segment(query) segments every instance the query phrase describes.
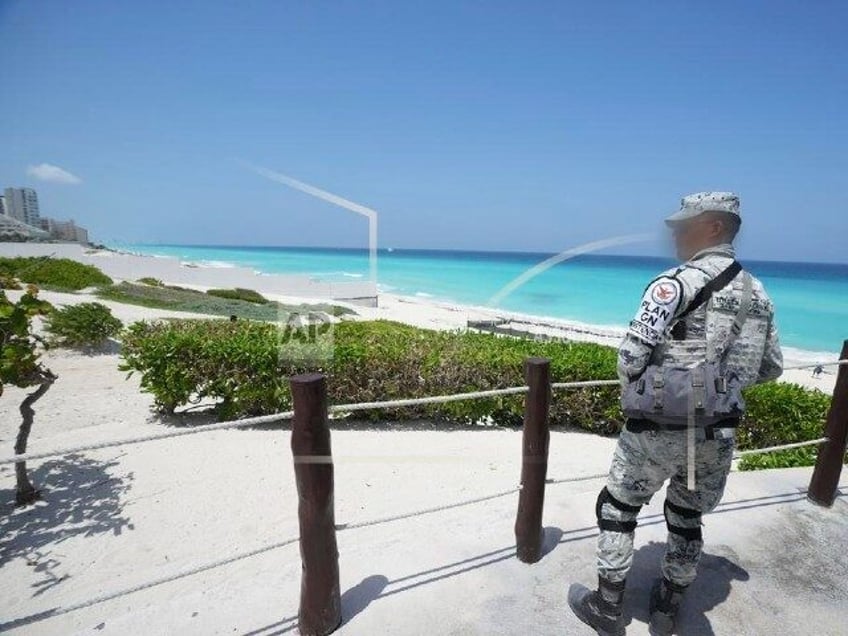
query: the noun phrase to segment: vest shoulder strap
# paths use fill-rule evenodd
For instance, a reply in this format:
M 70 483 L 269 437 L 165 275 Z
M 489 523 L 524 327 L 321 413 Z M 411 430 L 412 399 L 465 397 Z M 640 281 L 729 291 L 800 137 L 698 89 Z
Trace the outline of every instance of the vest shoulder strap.
M 734 260 L 726 269 L 721 272 L 714 278 L 710 280 L 699 290 L 695 296 L 677 318 L 681 320 L 709 301 L 713 294 L 728 285 L 742 270 L 742 266 L 738 261 Z

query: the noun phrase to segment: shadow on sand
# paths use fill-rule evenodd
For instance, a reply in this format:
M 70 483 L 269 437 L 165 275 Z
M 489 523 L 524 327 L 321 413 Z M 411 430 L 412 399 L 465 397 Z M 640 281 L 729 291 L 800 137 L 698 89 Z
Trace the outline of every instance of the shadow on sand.
M 115 464 L 94 462 L 76 457 L 69 461 L 78 474 L 59 474 L 55 480 L 39 476 L 39 483 L 47 483 L 50 490 L 42 507 L 53 506 L 45 519 L 34 518 L 32 525 L 23 520 L 3 518 L 0 522 L 0 532 L 11 533 L 0 554 L 0 565 L 11 558 L 27 555 L 38 547 L 81 533 L 113 532 L 118 535 L 124 528 L 133 529 L 128 519 L 121 515 L 120 496 L 128 487 L 133 475 L 118 479 L 107 474 L 105 469 Z M 374 601 L 515 558 L 515 545 L 511 544 L 466 558 L 444 563 L 390 580 L 382 575 L 369 576 L 342 595 L 343 624 L 347 624 Z M 687 626 L 686 634 L 714 634 L 705 613 L 727 599 L 733 581 L 747 581 L 747 572 L 727 558 L 712 554 L 703 554 L 699 577 L 693 585 L 683 608 L 682 623 Z M 654 543 L 643 547 L 636 553 L 627 608 L 636 609 L 633 618 L 647 622 L 648 597 L 651 584 L 658 575 L 664 544 Z M 798 490 L 768 496 L 725 501 L 712 514 L 726 514 L 799 501 L 805 498 L 805 492 Z M 564 530 L 554 527 L 545 528 L 542 554 L 545 559 L 562 544 L 594 539 L 599 532 L 594 525 Z M 297 628 L 297 616 L 289 616 L 261 628 L 243 633 L 243 636 L 270 636 L 294 632 Z M 0 630 L 31 623 L 76 609 L 72 605 L 0 624 Z M 663 514 L 654 514 L 640 518 L 640 526 L 666 523 Z M 67 471 L 66 462 L 50 462 L 41 468 L 48 472 Z M 57 527 L 72 518 L 84 524 L 68 530 Z M 12 511 L 13 492 L 7 489 L 0 493 Z M 109 598 L 130 594 L 135 590 L 127 590 Z M 377 520 L 373 525 L 386 522 Z
M 356 585 L 343 593 L 341 597 L 342 626 L 348 624 L 372 602 L 381 596 L 385 588 L 389 584 L 389 580 L 384 575 L 373 575 L 365 578 Z M 258 629 L 243 633 L 242 636 L 279 636 L 297 631 L 298 616 L 292 616 Z
M 370 603 L 381 596 L 384 590 L 389 583 L 388 578 L 382 575 L 373 575 L 365 578 L 359 583 L 342 594 L 341 598 L 342 618 L 342 625 L 347 624 L 356 616 L 364 610 Z
M 74 352 L 80 355 L 84 355 L 88 357 L 94 357 L 104 355 L 115 355 L 120 354 L 122 347 L 120 341 L 113 338 L 108 338 L 102 342 L 94 345 L 86 345 L 74 346 L 64 345 L 66 349 Z
M 721 556 L 704 552 L 701 557 L 697 578 L 690 587 L 686 595 L 678 617 L 678 631 L 689 636 L 711 636 L 715 634 L 710 623 L 707 613 L 725 601 L 731 593 L 733 581 L 748 581 L 749 573 L 735 562 L 736 555 L 730 555 L 734 560 Z M 665 543 L 652 542 L 641 547 L 635 552 L 633 566 L 628 579 L 627 599 L 625 603 L 625 610 L 635 620 L 645 623 L 649 622 L 649 605 L 650 593 L 653 583 L 660 575 L 660 565 L 665 549 Z
M 61 563 L 56 548 L 64 541 L 73 537 L 110 533 L 116 535 L 134 528 L 123 512 L 122 498 L 132 485 L 133 473 L 117 476 L 110 470 L 119 464 L 116 460 L 98 461 L 79 455 L 71 455 L 61 459 L 46 461 L 30 472 L 31 481 L 42 490 L 42 500 L 31 506 L 20 508 L 14 506 L 15 488 L 0 488 L 0 568 L 16 559 L 24 559 L 40 577 L 32 585 L 35 597 L 70 577 L 61 573 Z

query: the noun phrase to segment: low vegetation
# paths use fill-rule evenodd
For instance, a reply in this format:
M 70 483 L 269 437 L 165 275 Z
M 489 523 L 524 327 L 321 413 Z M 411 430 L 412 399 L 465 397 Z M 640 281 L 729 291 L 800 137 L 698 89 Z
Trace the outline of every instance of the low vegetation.
M 25 396 L 20 405 L 21 421 L 14 448 L 16 454 L 26 454 L 29 436 L 34 422 L 34 405 L 50 387 L 57 377 L 50 370 L 42 365 L 40 358 L 44 349 L 43 342 L 33 331 L 33 317 L 46 315 L 51 309 L 50 304 L 39 299 L 37 287 L 30 285 L 15 303 L 9 300 L 4 291 L 0 291 L 0 397 L 8 385 L 25 389 L 35 387 L 34 391 Z M 26 463 L 22 461 L 15 464 L 16 484 L 16 505 L 27 505 L 38 499 L 41 493 L 32 484 L 27 473 Z
M 155 286 L 125 282 L 102 288 L 96 294 L 103 299 L 153 308 L 220 316 L 235 316 L 239 318 L 266 321 L 276 321 L 290 313 L 309 311 L 321 311 L 336 316 L 355 313 L 347 308 L 327 304 L 305 305 L 284 305 L 273 302 L 258 303 L 238 298 L 226 298 L 190 289 L 173 286 Z
M 0 289 L 11 290 L 21 290 L 22 286 L 16 277 L 9 275 L 0 273 Z
M 124 369 L 141 373 L 143 389 L 152 393 L 159 408 L 169 412 L 200 397 L 217 400 L 220 416 L 226 418 L 275 412 L 290 405 L 287 376 L 312 369 L 328 373 L 332 400 L 339 403 L 391 399 L 471 391 L 522 384 L 523 359 L 533 354 L 551 359 L 554 382 L 615 377 L 615 350 L 590 343 L 546 343 L 474 333 L 436 332 L 390 322 L 347 322 L 331 326 L 301 328 L 284 322 L 289 316 L 322 312 L 335 316 L 355 313 L 346 308 L 329 304 L 291 306 L 273 302 L 252 289 L 214 289 L 204 292 L 165 284 L 152 277 L 117 284 L 95 267 L 69 260 L 46 257 L 0 257 L 0 331 L 3 335 L 2 383 L 39 387 L 28 399 L 22 431 L 23 448 L 32 424 L 32 404 L 48 389 L 54 375 L 38 363 L 38 341 L 30 332 L 31 317 L 42 313 L 52 343 L 67 346 L 95 346 L 119 334 L 122 323 L 101 303 L 87 303 L 54 309 L 39 299 L 33 286 L 13 305 L 1 290 L 22 288 L 20 281 L 66 292 L 97 286 L 100 298 L 147 307 L 238 318 L 238 322 L 199 320 L 135 323 L 124 334 Z M 820 438 L 830 396 L 783 382 L 749 388 L 744 394 L 749 408 L 738 434 L 738 447 L 744 450 Z M 551 425 L 576 427 L 602 434 L 615 434 L 623 425 L 616 386 L 556 393 L 551 409 Z M 522 397 L 508 396 L 362 414 L 373 419 L 406 419 L 429 418 L 513 426 L 521 423 Z M 741 469 L 811 465 L 818 449 L 807 447 L 743 458 Z M 23 468 L 19 475 L 19 501 L 30 500 L 36 496 Z
M 234 289 L 209 289 L 206 293 L 210 295 L 222 298 L 241 300 L 258 304 L 266 304 L 270 301 L 258 292 L 254 290 L 239 288 Z
M 831 402 L 831 396 L 793 384 L 774 382 L 755 387 L 746 392 L 747 413 L 746 418 L 748 424 L 740 429 L 738 439 L 741 448 L 761 448 L 819 438 L 824 435 L 823 424 Z M 817 447 L 809 446 L 801 448 L 750 456 L 743 459 L 740 468 L 747 469 L 770 468 L 811 465 L 815 462 Z
M 315 368 L 329 374 L 332 400 L 354 402 L 459 392 L 521 384 L 524 357 L 533 354 L 550 356 L 556 380 L 595 379 L 606 378 L 615 355 L 611 349 L 591 344 L 567 345 L 500 338 L 485 334 L 428 331 L 392 322 L 346 322 L 335 325 L 329 333 L 316 333 L 316 338 L 332 338 L 329 350 L 324 342 L 314 343 L 318 358 L 310 357 L 310 343 L 299 342 L 296 348 L 290 347 L 299 334 L 279 329 L 276 325 L 245 321 L 234 323 L 217 321 L 185 320 L 133 324 L 124 336 L 125 369 L 140 372 L 143 389 L 152 392 L 159 407 L 168 412 L 199 397 L 219 400 L 220 415 L 227 418 L 273 412 L 289 406 L 288 376 Z M 374 419 L 388 417 L 402 419 L 430 417 L 469 422 L 491 419 L 496 424 L 517 424 L 521 421 L 522 398 L 510 396 L 372 413 Z M 569 401 L 557 401 L 552 410 L 552 418 L 557 425 L 571 424 L 606 433 L 616 430 L 617 398 L 614 390 L 603 388 L 575 392 Z
M 51 344 L 59 346 L 93 348 L 101 346 L 110 338 L 116 337 L 123 328 L 122 322 L 117 318 L 113 316 L 111 310 L 103 304 L 95 302 L 88 302 L 63 307 L 55 309 L 49 313 L 45 321 L 45 329 L 51 337 Z
M 64 291 L 74 291 L 89 287 L 107 285 L 111 284 L 112 280 L 95 267 L 64 258 L 57 259 L 48 257 L 0 257 L 0 277 L 16 278 L 25 283 L 35 284 L 43 288 Z
M 244 321 L 233 323 L 200 319 L 133 324 L 124 335 L 124 370 L 140 373 L 142 389 L 152 393 L 159 408 L 170 412 L 199 398 L 216 399 L 220 418 L 231 418 L 269 413 L 290 408 L 288 375 L 316 369 L 327 374 L 331 402 L 340 403 L 418 397 L 489 389 L 523 384 L 523 361 L 530 355 L 550 358 L 554 382 L 615 378 L 615 350 L 591 343 L 546 343 L 467 332 L 437 332 L 386 321 L 338 323 L 323 337 L 330 338 L 329 356 L 288 355 L 287 337 L 273 324 Z M 794 385 L 770 383 L 746 391 L 749 410 L 739 434 L 739 448 L 754 448 L 820 437 L 829 396 Z M 615 434 L 624 423 L 619 407 L 617 386 L 556 392 L 551 407 L 551 426 L 574 427 L 601 434 Z M 404 420 L 423 418 L 513 426 L 521 424 L 523 397 L 507 396 L 358 414 L 371 419 Z M 777 466 L 808 465 L 815 460 L 815 448 L 746 458 L 741 467 L 748 469 Z

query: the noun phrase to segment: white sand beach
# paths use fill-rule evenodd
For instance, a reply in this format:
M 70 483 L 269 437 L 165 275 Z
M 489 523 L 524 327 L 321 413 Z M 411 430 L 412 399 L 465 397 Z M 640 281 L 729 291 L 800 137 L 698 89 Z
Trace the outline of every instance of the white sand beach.
M 318 299 L 348 299 L 367 304 L 375 295 L 374 285 L 368 281 L 355 280 L 336 283 L 319 281 L 305 275 L 262 274 L 245 267 L 203 265 L 168 257 L 157 257 L 104 249 L 91 249 L 78 244 L 64 243 L 7 243 L 0 243 L 0 256 L 31 256 L 67 258 L 97 267 L 113 279 L 134 281 L 142 277 L 152 277 L 167 283 L 205 289 L 216 287 L 245 287 L 264 293 L 281 293 Z

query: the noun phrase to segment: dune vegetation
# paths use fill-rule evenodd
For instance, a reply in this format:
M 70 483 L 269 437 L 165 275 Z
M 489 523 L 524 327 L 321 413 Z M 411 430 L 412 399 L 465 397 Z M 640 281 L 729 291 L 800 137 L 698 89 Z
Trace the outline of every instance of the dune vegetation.
M 523 360 L 530 355 L 550 358 L 554 382 L 615 378 L 616 353 L 612 348 L 598 344 L 577 342 L 546 342 L 471 332 L 433 331 L 387 321 L 329 323 L 319 315 L 344 316 L 354 311 L 334 304 L 287 305 L 271 301 L 252 289 L 214 289 L 206 292 L 170 285 L 151 277 L 117 284 L 95 267 L 67 259 L 17 257 L 0 259 L 0 280 L 7 289 L 21 286 L 17 280 L 67 292 L 93 287 L 102 299 L 152 308 L 238 318 L 236 322 L 202 319 L 135 323 L 122 333 L 124 369 L 141 374 L 142 389 L 152 394 L 158 408 L 170 412 L 200 399 L 213 399 L 220 417 L 229 418 L 270 413 L 291 407 L 287 376 L 317 369 L 328 374 L 331 400 L 337 403 L 409 398 L 523 385 Z M 744 396 L 749 407 L 738 435 L 739 447 L 744 450 L 819 438 L 831 398 L 819 391 L 787 383 L 771 383 L 747 389 Z M 413 420 L 423 418 L 457 422 L 520 426 L 523 406 L 522 396 L 506 396 L 359 414 L 374 420 Z M 557 427 L 575 427 L 603 435 L 616 434 L 623 424 L 616 386 L 556 392 L 551 408 L 551 425 Z M 54 343 L 70 346 L 89 345 L 117 335 L 121 325 L 101 303 L 86 304 L 47 311 L 46 326 Z M 816 457 L 815 446 L 744 458 L 742 468 L 759 468 L 810 465 Z M 305 318 L 302 328 L 290 322 L 293 316 Z
M 75 291 L 90 287 L 108 285 L 112 284 L 112 280 L 102 272 L 98 268 L 65 258 L 35 257 L 0 257 L 0 276 L 9 279 L 17 279 L 24 282 L 38 285 L 42 288 L 63 291 Z
M 341 306 L 324 303 L 317 303 L 313 305 L 289 305 L 269 301 L 253 290 L 212 290 L 220 292 L 234 291 L 234 294 L 213 294 L 182 287 L 148 283 L 140 284 L 124 282 L 118 284 L 102 287 L 95 292 L 101 299 L 153 308 L 220 316 L 234 316 L 238 318 L 265 321 L 276 321 L 282 316 L 296 312 L 311 311 L 318 311 L 337 316 L 356 313 L 354 311 Z M 256 297 L 261 298 L 265 302 L 257 302 Z
M 270 301 L 254 290 L 241 288 L 233 289 L 210 289 L 206 291 L 207 294 L 223 298 L 242 300 L 258 304 L 266 304 Z
M 327 373 L 331 403 L 342 403 L 411 398 L 523 385 L 523 362 L 528 355 L 550 358 L 553 382 L 615 378 L 616 353 L 613 348 L 591 343 L 540 342 L 468 332 L 431 331 L 389 321 L 343 322 L 315 335 L 312 344 L 322 355 L 310 358 L 308 348 L 287 348 L 290 337 L 273 324 L 245 321 L 237 323 L 203 320 L 136 322 L 124 333 L 124 370 L 140 373 L 141 387 L 152 394 L 158 407 L 170 413 L 199 399 L 214 399 L 221 419 L 266 414 L 291 408 L 287 377 L 314 369 Z M 749 409 L 739 433 L 739 447 L 745 449 L 819 438 L 830 396 L 792 384 L 771 383 L 746 390 Z M 386 421 L 429 419 L 467 423 L 519 426 L 523 415 L 522 395 L 491 398 L 359 413 L 358 417 Z M 623 424 L 616 386 L 587 388 L 556 392 L 550 409 L 552 427 L 574 427 L 605 435 L 617 433 Z M 815 460 L 815 447 L 745 458 L 742 468 L 808 465 Z
M 80 348 L 91 348 L 101 346 L 109 339 L 118 336 L 123 327 L 122 322 L 112 314 L 111 310 L 103 304 L 92 302 L 68 305 L 54 308 L 45 317 L 45 329 L 50 337 L 50 345 Z

